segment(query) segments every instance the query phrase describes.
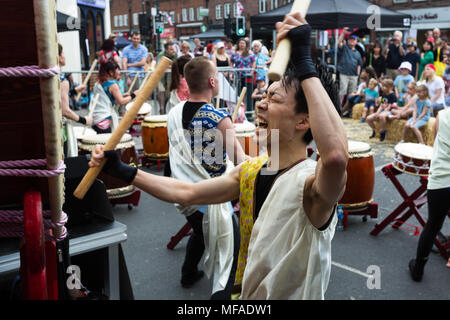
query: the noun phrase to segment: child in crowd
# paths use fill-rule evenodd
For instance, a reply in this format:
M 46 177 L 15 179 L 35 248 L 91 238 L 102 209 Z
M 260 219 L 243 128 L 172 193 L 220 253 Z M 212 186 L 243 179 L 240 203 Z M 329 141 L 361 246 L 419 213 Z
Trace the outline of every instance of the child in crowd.
M 353 106 L 361 101 L 364 95 L 362 91 L 366 88 L 369 80 L 369 74 L 365 71 L 367 70 L 363 70 L 360 74 L 360 82 L 358 86 L 357 91 L 353 91 L 352 93 L 348 95 L 347 100 L 345 104 L 342 109 L 342 114 L 344 117 L 349 116 L 351 115 L 351 111 Z
M 414 107 L 415 100 L 417 99 L 416 91 L 417 87 L 416 82 L 409 82 L 407 88 L 407 92 L 405 96 L 404 95 L 405 104 L 403 107 L 396 109 L 395 108 L 391 110 L 392 115 L 388 117 L 390 118 L 388 119 L 408 119 L 413 115 Z
M 378 92 L 376 89 L 378 82 L 377 80 L 373 78 L 369 80 L 369 86 L 363 90 L 363 92 L 365 96 L 365 103 L 362 117 L 361 122 L 365 122 L 366 117 L 367 115 L 368 110 L 369 111 L 369 115 L 373 114 L 375 111 L 375 102 L 376 100 L 379 96 Z
M 369 138 L 374 138 L 376 134 L 375 129 L 375 121 L 379 119 L 380 125 L 380 141 L 384 141 L 386 137 L 386 124 L 388 116 L 391 114 L 391 109 L 396 107 L 397 98 L 394 92 L 394 82 L 389 78 L 385 78 L 382 83 L 382 93 L 381 102 L 380 106 L 376 112 L 367 117 L 367 121 L 368 125 L 372 128 L 372 134 Z
M 408 83 L 415 81 L 414 77 L 410 74 L 412 71 L 412 67 L 410 62 L 406 61 L 403 61 L 399 67 L 400 73 L 394 80 L 395 91 L 398 103 L 398 106 L 401 107 L 405 105 L 405 102 L 404 97 L 407 93 L 407 87 Z
M 423 127 L 428 121 L 430 117 L 431 111 L 431 101 L 429 95 L 428 89 L 426 85 L 420 85 L 417 89 L 417 95 L 418 97 L 415 101 L 413 115 L 407 122 L 405 125 L 401 142 L 404 142 L 406 135 L 407 129 L 411 128 L 417 137 L 420 144 L 424 144 L 423 138 L 419 128 Z

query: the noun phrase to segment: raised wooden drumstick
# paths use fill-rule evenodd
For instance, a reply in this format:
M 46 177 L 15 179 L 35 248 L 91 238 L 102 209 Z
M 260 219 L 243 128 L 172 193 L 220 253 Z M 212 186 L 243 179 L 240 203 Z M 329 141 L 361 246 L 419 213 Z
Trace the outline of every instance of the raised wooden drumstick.
M 88 82 L 92 73 L 95 68 L 97 64 L 97 59 L 95 59 L 92 64 L 90 69 L 86 77 L 83 82 L 83 85 L 87 85 Z M 75 99 L 75 101 L 78 101 L 81 96 L 82 92 L 79 92 Z
M 94 110 L 98 102 L 99 97 L 99 93 L 98 92 L 94 98 L 92 105 L 89 112 L 88 117 L 92 117 Z M 88 126 L 86 125 L 85 125 L 83 130 L 82 135 L 84 135 Z
M 132 83 L 131 84 L 127 93 L 130 94 L 133 87 L 136 82 L 140 72 L 137 72 Z
M 239 111 L 241 104 L 244 99 L 247 89 L 246 87 L 243 87 L 241 94 L 238 100 L 237 104 L 233 113 L 232 119 L 232 123 L 234 123 Z
M 288 63 L 290 59 L 291 51 L 291 45 L 290 41 L 286 38 L 280 41 L 276 49 L 275 55 L 269 68 L 268 72 L 268 76 L 271 81 L 279 81 L 285 73 Z M 295 0 L 292 6 L 290 13 L 300 12 L 303 17 L 305 17 L 310 4 L 311 0 Z
M 141 107 L 156 87 L 164 75 L 166 71 L 170 66 L 173 61 L 163 56 L 151 76 L 144 87 L 139 93 L 130 109 L 125 114 L 118 126 L 104 146 L 104 150 L 114 150 L 117 145 L 120 141 L 122 137 L 131 125 L 136 117 Z M 83 199 L 86 193 L 89 189 L 107 161 L 107 159 L 103 159 L 99 167 L 94 167 L 89 169 L 78 186 L 74 193 L 74 196 L 79 199 Z
M 147 72 L 147 73 L 139 89 L 140 90 L 143 88 L 149 77 L 151 73 L 152 72 Z

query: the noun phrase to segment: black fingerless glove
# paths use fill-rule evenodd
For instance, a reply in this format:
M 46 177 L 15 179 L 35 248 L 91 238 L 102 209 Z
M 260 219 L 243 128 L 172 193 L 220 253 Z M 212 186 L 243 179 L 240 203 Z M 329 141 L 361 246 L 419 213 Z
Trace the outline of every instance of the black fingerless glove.
M 81 124 L 86 125 L 86 118 L 81 116 L 79 116 L 79 120 L 77 122 Z
M 319 77 L 314 64 L 311 57 L 311 26 L 308 24 L 305 25 L 302 25 L 290 30 L 287 35 L 288 38 L 291 42 L 291 55 L 290 59 L 295 69 L 296 76 L 302 81 L 308 78 L 315 77 Z
M 133 167 L 122 162 L 119 156 L 117 151 L 113 150 L 103 151 L 107 160 L 102 170 L 102 171 L 111 176 L 119 179 L 128 183 L 131 183 L 134 179 L 137 173 L 137 168 Z

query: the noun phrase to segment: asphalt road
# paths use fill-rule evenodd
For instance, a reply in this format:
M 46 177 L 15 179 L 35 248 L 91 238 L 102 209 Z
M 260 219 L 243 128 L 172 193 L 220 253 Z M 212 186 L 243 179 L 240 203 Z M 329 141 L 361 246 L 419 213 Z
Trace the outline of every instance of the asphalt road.
M 405 229 L 395 229 L 389 226 L 376 236 L 369 235 L 376 223 L 381 221 L 402 202 L 402 198 L 389 180 L 381 172 L 382 167 L 391 162 L 394 144 L 369 140 L 370 133 L 367 126 L 351 120 L 344 120 L 350 139 L 369 142 L 374 151 L 375 171 L 375 179 L 374 202 L 379 203 L 378 219 L 368 219 L 365 223 L 361 216 L 349 215 L 347 228 L 343 231 L 337 231 L 332 244 L 332 272 L 325 298 L 331 300 L 383 300 L 412 299 L 450 299 L 450 269 L 445 267 L 446 261 L 437 253 L 431 253 L 422 283 L 416 283 L 411 280 L 408 271 L 408 261 L 414 257 L 419 237 L 414 235 L 405 224 Z M 178 214 L 173 205 L 159 200 L 147 194 L 142 194 L 139 206 L 129 211 L 126 205 L 116 206 L 114 210 L 115 218 L 128 226 L 128 239 L 123 246 L 135 296 L 136 299 L 209 299 L 211 288 L 211 281 L 205 277 L 192 288 L 186 290 L 180 286 L 181 268 L 184 258 L 187 238 L 183 239 L 173 250 L 168 250 L 166 246 L 170 239 L 186 222 L 185 218 Z M 419 186 L 419 177 L 401 173 L 398 178 L 409 194 Z M 443 234 L 450 235 L 450 221 L 448 218 L 442 230 Z M 142 169 L 152 173 L 163 174 L 156 170 L 156 166 Z M 420 226 L 413 216 L 406 222 L 411 225 Z M 422 216 L 427 217 L 427 204 L 420 209 Z M 141 142 L 136 138 L 137 146 Z

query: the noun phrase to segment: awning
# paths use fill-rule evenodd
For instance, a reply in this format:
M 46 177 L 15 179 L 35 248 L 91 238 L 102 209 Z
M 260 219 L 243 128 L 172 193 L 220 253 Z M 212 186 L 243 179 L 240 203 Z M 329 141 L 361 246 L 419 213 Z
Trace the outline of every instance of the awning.
M 192 39 L 197 38 L 205 40 L 215 40 L 226 37 L 223 29 L 212 29 L 205 32 L 188 36 Z
M 379 11 L 381 28 L 390 28 L 410 27 L 411 15 L 394 11 L 385 8 L 373 6 L 374 4 L 365 0 L 321 0 L 319 1 L 312 1 L 306 16 L 306 19 L 313 29 L 325 30 L 328 29 L 340 29 L 345 27 L 356 28 L 367 28 L 367 23 L 374 13 L 374 11 L 368 9 L 376 7 Z M 272 30 L 275 28 L 275 23 L 283 20 L 285 15 L 289 13 L 293 3 L 289 4 L 268 12 L 256 15 L 251 17 L 251 25 L 253 29 Z

